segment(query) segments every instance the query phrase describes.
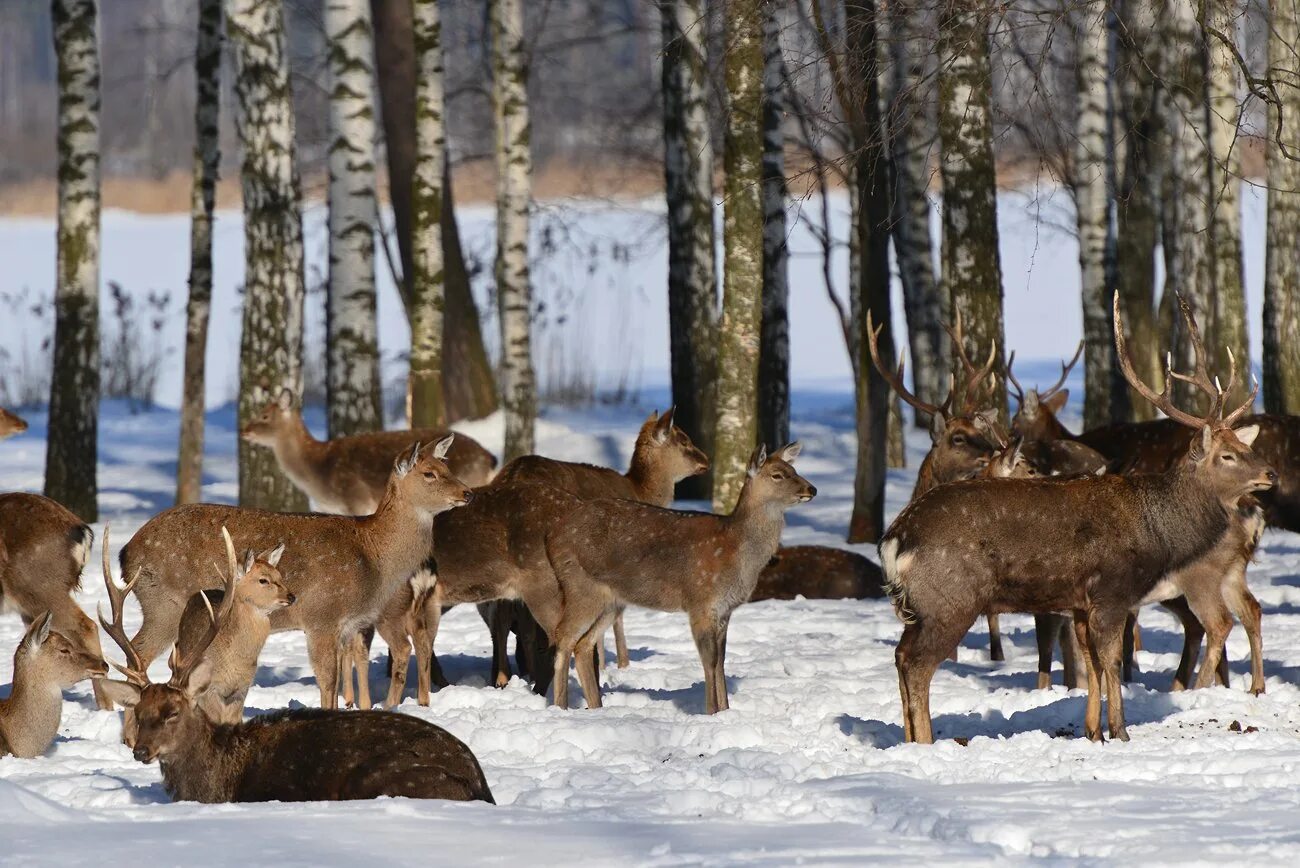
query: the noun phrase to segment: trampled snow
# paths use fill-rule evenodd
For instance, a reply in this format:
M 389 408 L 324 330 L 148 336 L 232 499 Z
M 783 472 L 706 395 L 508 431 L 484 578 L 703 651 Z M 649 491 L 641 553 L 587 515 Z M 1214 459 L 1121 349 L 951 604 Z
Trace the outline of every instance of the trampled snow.
M 0 758 L 0 861 L 8 863 L 330 864 L 377 860 L 402 864 L 557 863 L 584 865 L 863 864 L 870 860 L 983 862 L 1008 859 L 1287 862 L 1300 858 L 1300 690 L 1300 543 L 1290 534 L 1269 531 L 1249 581 L 1264 605 L 1266 696 L 1247 695 L 1247 642 L 1239 627 L 1229 639 L 1232 687 L 1167 694 L 1181 639 L 1174 620 L 1155 608 L 1144 611 L 1139 680 L 1125 689 L 1132 742 L 1095 745 L 1081 738 L 1084 692 L 1034 689 L 1035 652 L 1030 618 L 1004 615 L 1008 662 L 990 663 L 982 621 L 935 678 L 933 702 L 939 744 L 903 745 L 893 652 L 901 628 L 886 601 L 773 601 L 743 606 L 732 619 L 727 665 L 732 708 L 711 718 L 702 714 L 702 673 L 683 615 L 629 610 L 630 669 L 605 669 L 603 710 L 552 709 L 517 680 L 501 691 L 487 687 L 488 635 L 473 608 L 459 606 L 444 618 L 436 647 L 452 686 L 434 694 L 427 710 L 408 698 L 400 709 L 442 725 L 472 746 L 499 803 L 495 806 L 395 800 L 340 804 L 215 806 L 168 804 L 156 766 L 139 765 L 119 742 L 119 714 L 95 711 L 88 684 L 68 693 L 59 739 L 38 759 Z M 117 549 L 149 515 L 171 504 L 176 417 L 167 410 L 132 416 L 110 402 L 101 424 L 101 504 Z M 808 445 L 797 466 L 820 489 L 816 501 L 790 510 L 786 542 L 839 544 L 850 513 L 854 444 L 850 394 L 796 394 L 795 434 Z M 623 466 L 646 406 L 548 412 L 538 427 L 541 452 Z M 248 704 L 254 711 L 319 702 L 300 634 L 277 634 L 268 642 Z M 35 414 L 31 432 L 0 445 L 0 488 L 39 489 L 45 421 Z M 205 498 L 229 501 L 235 492 L 233 419 L 226 409 L 211 415 Z M 21 624 L 13 614 L 0 617 L 0 685 L 7 684 Z M 86 571 L 81 601 L 90 611 L 104 596 L 97 551 Z M 890 472 L 890 513 L 906 501 L 915 471 Z M 465 427 L 493 450 L 500 447 L 500 420 Z M 372 683 L 383 694 L 382 643 L 370 662 Z M 912 441 L 912 467 L 927 439 Z M 128 607 L 128 629 L 138 623 L 138 610 Z

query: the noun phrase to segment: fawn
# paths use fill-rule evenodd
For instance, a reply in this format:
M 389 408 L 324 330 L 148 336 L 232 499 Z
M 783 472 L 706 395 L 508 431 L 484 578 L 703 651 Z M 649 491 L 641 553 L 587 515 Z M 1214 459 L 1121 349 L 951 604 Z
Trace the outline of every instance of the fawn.
M 0 756 L 7 754 L 28 758 L 41 755 L 47 750 L 58 733 L 63 703 L 62 690 L 89 678 L 98 679 L 109 672 L 102 657 L 88 652 L 78 643 L 53 630 L 53 617 L 49 612 L 37 617 L 27 629 L 15 653 L 11 694 L 8 699 L 0 700 Z

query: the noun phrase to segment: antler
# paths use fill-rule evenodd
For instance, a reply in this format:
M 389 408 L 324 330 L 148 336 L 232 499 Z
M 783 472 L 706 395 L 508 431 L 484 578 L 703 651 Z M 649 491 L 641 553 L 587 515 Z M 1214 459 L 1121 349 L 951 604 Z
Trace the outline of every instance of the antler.
M 881 375 L 900 398 L 915 408 L 931 415 L 936 415 L 946 411 L 951 402 L 952 394 L 951 389 L 948 397 L 942 405 L 936 405 L 926 402 L 907 390 L 903 383 L 904 365 L 901 355 L 896 372 L 889 369 L 881 360 L 877 343 L 879 333 L 884 326 L 875 326 L 872 317 L 872 312 L 868 310 L 868 326 L 869 348 L 874 364 Z
M 1216 380 L 1210 376 L 1208 369 L 1203 341 L 1187 300 L 1180 293 L 1177 298 L 1181 315 L 1188 330 L 1194 353 L 1194 373 L 1190 375 L 1183 374 L 1172 369 L 1172 362 L 1167 360 L 1168 376 L 1194 386 L 1206 395 L 1210 402 L 1210 410 L 1202 424 L 1220 417 L 1224 398 Z M 1234 361 L 1232 377 L 1235 382 L 1235 362 Z
M 207 650 L 215 638 L 226 615 L 233 606 L 238 566 L 234 546 L 227 528 L 223 524 L 222 533 L 228 557 L 229 575 L 223 575 L 224 596 L 220 616 L 215 612 L 206 593 L 200 590 L 199 595 L 209 615 L 209 626 L 203 638 L 182 658 L 179 648 L 179 643 L 173 647 L 169 661 L 172 672 L 169 684 L 174 687 L 182 687 L 186 685 L 193 670 L 202 660 Z
M 1025 393 L 1020 384 L 1014 375 L 1013 368 L 1015 357 L 1015 352 L 1013 349 L 1008 358 L 1006 369 L 1007 379 L 1014 389 L 1016 399 L 1019 404 L 1023 405 L 1025 401 Z
M 1222 416 L 1221 424 L 1225 427 L 1230 427 L 1246 413 L 1253 409 L 1260 387 L 1259 382 L 1252 371 L 1251 377 L 1252 383 L 1252 389 L 1246 401 L 1226 415 Z M 1235 386 L 1237 373 L 1235 357 L 1229 347 L 1227 351 L 1230 365 L 1230 370 L 1228 386 L 1222 390 L 1222 396 L 1221 401 L 1226 401 L 1227 397 Z
M 1080 359 L 1084 346 L 1084 341 L 1080 340 L 1075 353 L 1068 364 L 1062 362 L 1062 370 L 1061 375 L 1057 382 L 1047 389 L 1038 391 L 1040 400 L 1045 400 L 1053 396 L 1063 387 L 1070 372 Z
M 988 359 L 982 368 L 977 368 L 968 355 L 964 343 L 963 324 L 961 314 L 957 310 L 953 327 L 942 325 L 952 341 L 954 351 L 966 374 L 966 382 L 961 393 L 963 401 L 962 414 L 969 414 L 974 412 L 980 402 L 976 387 L 993 372 L 996 360 L 997 348 L 996 340 L 991 343 Z
M 100 624 L 109 637 L 113 639 L 126 656 L 126 667 L 110 661 L 111 665 L 126 677 L 130 683 L 140 687 L 148 686 L 147 666 L 142 660 L 137 650 L 126 636 L 122 621 L 125 600 L 132 592 L 141 572 L 138 568 L 134 578 L 123 588 L 118 587 L 112 576 L 109 554 L 109 544 L 110 532 L 106 524 L 102 540 L 102 551 L 103 573 L 112 612 L 112 623 L 105 621 L 102 615 L 102 608 L 97 608 L 97 613 Z

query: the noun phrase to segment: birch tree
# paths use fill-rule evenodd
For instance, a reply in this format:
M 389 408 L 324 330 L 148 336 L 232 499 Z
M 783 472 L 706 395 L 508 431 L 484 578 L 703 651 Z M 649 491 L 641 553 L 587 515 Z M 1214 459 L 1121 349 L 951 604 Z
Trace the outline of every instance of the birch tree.
M 99 150 L 100 78 L 98 48 L 98 18 L 95 0 L 55 0 L 52 6 L 54 44 L 58 71 L 58 125 L 57 142 L 58 180 L 57 281 L 55 291 L 55 323 L 44 494 L 67 507 L 85 522 L 97 521 L 97 428 L 100 385 L 99 358 L 100 155 Z
M 1241 206 L 1242 146 L 1237 143 L 1244 102 L 1239 94 L 1237 56 L 1237 17 L 1242 14 L 1235 0 L 1213 0 L 1201 4 L 1208 48 L 1207 104 L 1209 112 L 1210 150 L 1210 193 L 1213 273 L 1214 329 L 1217 339 L 1214 344 L 1218 370 L 1227 371 L 1229 349 L 1243 365 L 1249 358 L 1248 330 L 1242 259 Z M 1251 387 L 1248 376 L 1239 379 L 1231 399 L 1239 402 L 1245 399 Z
M 528 257 L 529 220 L 532 174 L 522 0 L 492 0 L 491 9 L 494 118 L 496 135 L 497 213 L 497 247 L 495 268 L 501 336 L 501 401 L 505 414 L 504 462 L 533 452 L 535 419 L 537 410 L 535 377 L 531 355 L 531 292 Z
M 201 498 L 206 403 L 205 364 L 212 289 L 212 235 L 215 189 L 220 166 L 219 130 L 222 0 L 200 0 L 195 60 L 196 97 L 195 102 L 195 141 L 192 180 L 190 265 L 182 401 L 181 405 L 176 500 L 178 504 L 198 502 Z
M 930 177 L 929 153 L 936 143 L 937 134 L 934 104 L 937 67 L 929 33 L 933 23 L 929 10 L 916 4 L 890 3 L 885 10 L 889 27 L 890 71 L 887 121 L 893 172 L 891 211 L 892 238 L 902 285 L 915 394 L 934 405 L 942 402 L 943 360 L 942 309 L 939 286 L 933 269 L 933 244 L 930 222 L 931 207 L 928 192 Z M 928 428 L 930 419 L 916 409 L 912 420 L 917 427 Z
M 1130 0 L 1116 9 L 1120 19 L 1120 98 L 1117 111 L 1125 145 L 1116 192 L 1117 284 L 1128 342 L 1135 369 L 1145 382 L 1159 382 L 1160 373 L 1155 304 L 1155 257 L 1160 231 L 1160 205 L 1164 160 L 1165 128 L 1155 72 L 1161 68 L 1161 32 L 1157 26 L 1164 0 Z M 1127 409 L 1132 422 L 1153 419 L 1155 412 L 1151 404 L 1130 391 Z
M 714 419 L 714 378 L 717 332 L 717 290 L 713 212 L 713 150 L 708 117 L 707 69 L 705 60 L 707 23 L 699 0 L 660 0 L 663 53 L 660 79 L 663 95 L 664 163 L 669 267 L 668 282 L 672 395 L 676 408 L 674 420 L 706 454 L 712 454 Z M 701 499 L 711 495 L 711 478 L 708 474 L 683 480 L 679 488 L 684 496 Z
M 294 120 L 291 99 L 282 6 L 279 0 L 226 0 L 227 30 L 236 61 L 235 88 L 238 106 L 238 130 L 242 153 L 241 179 L 245 230 L 245 267 L 238 412 L 241 427 L 283 388 L 301 396 L 304 287 L 302 230 L 299 209 L 299 185 L 295 162 Z M 306 497 L 282 474 L 270 449 L 254 448 L 241 440 L 239 447 L 240 505 L 282 511 L 301 511 L 307 507 Z
M 719 334 L 713 505 L 716 512 L 731 512 L 745 479 L 745 466 L 758 437 L 756 409 L 762 308 L 763 246 L 762 169 L 763 137 L 762 133 L 763 39 L 764 0 L 732 0 L 727 9 L 726 60 L 727 120 L 724 147 L 725 186 L 724 197 L 724 274 L 722 312 Z
M 943 183 L 943 283 L 949 295 L 953 316 L 961 315 L 971 357 L 984 358 L 994 343 L 997 349 L 995 394 L 1000 417 L 1006 416 L 1002 289 L 997 223 L 996 174 L 992 145 L 991 82 L 988 35 L 989 13 L 985 7 L 954 0 L 945 0 L 940 21 L 939 132 L 942 146 L 941 175 Z
M 441 428 L 447 425 L 442 368 L 445 293 L 442 230 L 443 191 L 442 187 L 445 144 L 441 25 L 437 0 L 416 0 L 414 10 L 414 37 L 417 72 L 416 117 L 416 161 L 412 196 L 413 266 L 410 369 L 408 395 L 411 427 Z
M 780 38 L 781 24 L 776 3 L 767 3 L 764 10 L 763 31 L 763 51 L 764 55 L 762 125 L 763 144 L 762 163 L 763 251 L 762 304 L 758 393 L 759 439 L 773 450 L 789 442 L 789 302 L 785 159 L 782 121 L 785 113 L 783 90 L 784 68 Z
M 1269 105 L 1267 149 L 1267 209 L 1263 322 L 1263 364 L 1265 409 L 1271 413 L 1300 414 L 1300 249 L 1295 242 L 1300 236 L 1300 66 L 1295 47 L 1300 44 L 1300 0 L 1271 0 L 1272 21 L 1268 41 L 1268 68 L 1279 101 Z
M 374 221 L 376 213 L 375 176 L 374 46 L 368 0 L 326 0 L 324 23 L 328 42 L 330 147 L 329 152 L 329 270 L 327 290 L 327 415 L 330 438 L 377 430 L 383 427 L 376 302 L 374 247 Z
M 1109 33 L 1106 20 L 1108 3 L 1103 0 L 1093 0 L 1081 6 L 1076 21 L 1077 126 L 1073 153 L 1073 177 L 1081 271 L 1085 365 L 1084 428 L 1093 428 L 1110 422 L 1111 392 L 1115 370 L 1112 309 L 1106 263 L 1110 226 L 1110 204 L 1107 161 L 1107 93 Z

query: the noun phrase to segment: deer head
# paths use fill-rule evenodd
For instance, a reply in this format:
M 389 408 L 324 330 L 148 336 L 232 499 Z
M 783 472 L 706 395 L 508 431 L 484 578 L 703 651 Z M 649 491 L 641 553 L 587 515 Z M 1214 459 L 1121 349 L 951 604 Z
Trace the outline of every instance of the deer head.
M 1061 376 L 1053 385 L 1044 390 L 1031 388 L 1027 391 L 1023 390 L 1013 372 L 1015 353 L 1011 353 L 1007 363 L 1007 376 L 1019 404 L 1012 420 L 1012 434 L 1020 436 L 1029 441 L 1042 441 L 1068 439 L 1068 432 L 1056 417 L 1068 403 L 1069 391 L 1063 387 L 1070 372 L 1077 363 L 1084 347 L 1084 342 L 1080 341 L 1074 355 L 1068 364 L 1063 362 Z
M 1114 299 L 1114 330 L 1119 363 L 1125 378 L 1136 391 L 1171 419 L 1199 431 L 1201 436 L 1193 439 L 1183 464 L 1184 469 L 1203 481 L 1227 507 L 1233 508 L 1240 498 L 1252 492 L 1269 489 L 1277 482 L 1277 473 L 1249 448 L 1260 430 L 1257 425 L 1233 427 L 1253 406 L 1259 389 L 1258 381 L 1253 379 L 1253 387 L 1247 401 L 1229 412 L 1225 405 L 1237 379 L 1237 366 L 1232 351 L 1228 349 L 1229 373 L 1226 387 L 1210 375 L 1199 330 L 1186 300 L 1179 295 L 1178 304 L 1194 349 L 1195 369 L 1190 375 L 1172 370 L 1172 354 L 1167 354 L 1164 387 L 1158 394 L 1140 379 L 1133 368 L 1123 333 L 1119 297 L 1117 292 Z M 1203 417 L 1180 410 L 1171 401 L 1171 388 L 1175 379 L 1192 385 L 1208 398 L 1209 409 Z
M 108 667 L 99 655 L 86 651 L 81 644 L 52 629 L 52 615 L 47 611 L 34 620 L 25 633 L 15 654 L 15 670 L 40 671 L 45 676 L 40 680 L 55 684 L 62 688 L 69 688 L 88 678 L 98 678 L 107 674 Z
M 803 448 L 800 443 L 794 441 L 769 455 L 765 446 L 760 445 L 752 454 L 746 470 L 747 477 L 742 497 L 748 496 L 761 502 L 778 506 L 782 509 L 811 500 L 816 496 L 817 489 L 795 471 L 792 464 Z
M 0 441 L 12 436 L 26 431 L 28 427 L 26 421 L 4 408 L 0 408 Z
M 240 437 L 247 442 L 260 446 L 271 447 L 284 436 L 296 432 L 302 425 L 301 418 L 295 407 L 295 400 L 292 392 L 288 388 L 282 390 L 276 399 L 267 403 L 241 430 Z
M 453 475 L 445 462 L 445 458 L 454 440 L 454 434 L 449 434 L 430 448 L 422 449 L 421 444 L 415 444 L 410 451 L 396 460 L 384 501 L 398 500 L 409 504 L 422 516 L 431 522 L 434 516 L 450 509 L 468 504 L 474 496 L 472 490 Z
M 251 549 L 245 552 L 242 564 L 237 562 L 234 553 L 234 546 L 227 529 L 223 527 L 222 532 L 227 548 L 229 575 L 234 576 L 233 593 L 227 597 L 265 614 L 288 606 L 296 602 L 296 597 L 284 584 L 278 565 L 285 548 L 284 542 L 262 554 L 255 554 Z
M 1019 437 L 1014 438 L 996 454 L 982 473 L 982 478 L 999 479 L 1013 479 L 1038 478 L 1040 474 L 1037 469 L 1023 453 L 1023 439 Z
M 685 432 L 674 424 L 675 407 L 671 407 L 661 416 L 656 412 L 651 414 L 643 424 L 638 435 L 634 451 L 634 460 L 647 468 L 654 467 L 674 482 L 706 472 L 709 467 L 708 458 L 692 441 Z
M 980 408 L 991 401 L 990 388 L 996 382 L 991 378 L 996 360 L 996 344 L 990 347 L 989 357 L 983 366 L 976 366 L 965 351 L 960 313 L 952 327 L 944 326 L 950 337 L 955 355 L 963 370 L 961 389 L 955 376 L 950 380 L 949 391 L 942 404 L 935 405 L 918 398 L 904 386 L 904 363 L 901 357 L 896 370 L 889 369 L 881 359 L 877 343 L 880 327 L 875 326 L 868 310 L 869 349 L 877 370 L 898 395 L 910 405 L 930 415 L 932 447 L 927 459 L 928 469 L 935 483 L 946 483 L 978 474 L 989 462 L 1005 440 L 998 428 L 996 411 Z M 953 409 L 958 394 L 962 395 L 960 405 Z

